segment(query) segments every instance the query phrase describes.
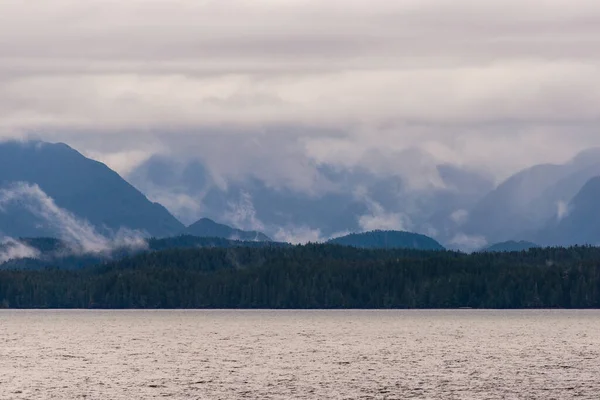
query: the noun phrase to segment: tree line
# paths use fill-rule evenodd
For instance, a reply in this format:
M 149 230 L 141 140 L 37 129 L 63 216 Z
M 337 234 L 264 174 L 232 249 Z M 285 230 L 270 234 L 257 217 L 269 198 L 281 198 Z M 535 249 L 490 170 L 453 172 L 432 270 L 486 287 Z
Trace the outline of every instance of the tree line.
M 327 244 L 310 244 L 302 246 L 277 247 L 175 248 L 138 254 L 119 260 L 77 270 L 65 270 L 56 265 L 39 270 L 8 269 L 0 271 L 0 307 L 22 308 L 336 308 L 600 308 L 600 249 L 593 247 L 549 248 L 510 253 L 483 253 L 467 254 L 449 251 L 385 250 L 370 250 Z

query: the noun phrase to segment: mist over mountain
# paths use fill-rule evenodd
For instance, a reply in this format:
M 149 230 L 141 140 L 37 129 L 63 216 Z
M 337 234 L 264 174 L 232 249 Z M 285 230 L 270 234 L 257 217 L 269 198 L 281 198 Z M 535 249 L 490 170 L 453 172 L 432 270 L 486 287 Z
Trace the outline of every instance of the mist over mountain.
M 202 218 L 193 224 L 187 227 L 184 232 L 185 234 L 197 237 L 206 237 L 223 238 L 232 240 L 264 242 L 269 242 L 272 240 L 263 233 L 255 231 L 245 231 L 238 229 L 236 229 L 226 225 L 217 223 L 214 221 L 207 218 Z
M 311 180 L 315 182 L 313 189 L 302 190 L 287 186 L 276 186 L 255 176 L 225 180 L 218 179 L 200 160 L 179 161 L 165 156 L 154 156 L 126 175 L 130 182 L 154 200 L 159 201 L 184 222 L 190 223 L 201 217 L 205 217 L 225 222 L 240 229 L 262 231 L 276 240 L 289 241 L 324 240 L 344 232 L 358 232 L 379 229 L 417 231 L 447 241 L 453 237 L 460 218 L 456 216 L 468 208 L 494 187 L 490 177 L 462 167 L 446 164 L 434 166 L 435 182 L 416 188 L 405 176 L 376 173 L 365 168 L 346 168 L 325 164 L 315 166 Z
M 59 237 L 94 231 L 101 235 L 113 236 L 123 229 L 139 232 L 143 235 L 166 236 L 180 233 L 185 227 L 160 204 L 151 202 L 141 193 L 104 164 L 87 158 L 64 143 L 53 144 L 42 142 L 2 142 L 0 146 L 0 232 L 9 236 L 54 236 Z
M 490 243 L 537 236 L 536 232 L 543 228 L 552 220 L 560 220 L 567 212 L 567 206 L 571 200 L 590 178 L 600 175 L 600 149 L 593 148 L 576 155 L 572 160 L 562 165 L 548 164 L 536 165 L 514 174 L 487 195 L 473 207 L 463 228 L 466 234 L 480 236 Z
M 596 246 L 600 245 L 600 175 L 589 180 L 566 206 L 563 217 L 550 220 L 547 225 L 536 234 L 536 238 L 538 242 L 546 245 L 556 245 L 565 246 L 578 244 L 581 245 L 592 245 Z
M 0 240 L 0 270 L 18 269 L 23 270 L 38 270 L 48 268 L 57 268 L 67 270 L 81 269 L 88 266 L 99 265 L 115 260 L 119 260 L 142 253 L 151 253 L 157 251 L 180 249 L 217 248 L 253 248 L 270 247 L 274 248 L 289 247 L 291 245 L 284 243 L 232 240 L 219 237 L 200 237 L 188 235 L 179 235 L 166 238 L 151 238 L 144 241 L 143 246 L 130 246 L 126 245 L 116 246 L 107 251 L 97 252 L 83 252 L 77 251 L 77 243 L 70 242 L 54 238 L 25 238 Z
M 154 155 L 127 174 L 130 184 L 104 164 L 85 157 L 65 144 L 52 144 L 39 142 L 0 142 L 0 232 L 7 237 L 54 237 L 80 243 L 81 251 L 105 251 L 125 243 L 136 243 L 137 237 L 150 236 L 163 237 L 181 234 L 230 239 L 301 243 L 323 241 L 348 234 L 375 231 L 405 231 L 426 235 L 447 248 L 474 251 L 496 242 L 527 240 L 544 245 L 600 244 L 600 234 L 594 227 L 600 217 L 594 208 L 600 198 L 596 177 L 600 175 L 600 150 L 593 148 L 579 154 L 566 164 L 544 164 L 533 166 L 515 174 L 494 188 L 490 176 L 461 166 L 445 163 L 422 169 L 423 176 L 419 178 L 400 171 L 395 175 L 365 168 L 317 164 L 308 169 L 313 172 L 305 188 L 275 184 L 250 173 L 233 177 L 220 175 L 201 159 Z M 10 248 L 13 253 L 25 250 L 15 244 Z

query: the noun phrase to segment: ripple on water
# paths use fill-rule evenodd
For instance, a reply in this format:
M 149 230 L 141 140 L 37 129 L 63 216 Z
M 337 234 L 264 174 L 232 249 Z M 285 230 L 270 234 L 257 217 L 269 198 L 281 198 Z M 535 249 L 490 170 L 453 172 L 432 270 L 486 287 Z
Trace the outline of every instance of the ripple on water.
M 3 399 L 148 399 L 168 397 L 174 399 L 237 399 L 242 398 L 283 399 L 295 398 L 368 399 L 532 399 L 597 398 L 600 391 L 600 311 L 487 311 L 461 310 L 457 311 L 0 311 L 0 391 Z

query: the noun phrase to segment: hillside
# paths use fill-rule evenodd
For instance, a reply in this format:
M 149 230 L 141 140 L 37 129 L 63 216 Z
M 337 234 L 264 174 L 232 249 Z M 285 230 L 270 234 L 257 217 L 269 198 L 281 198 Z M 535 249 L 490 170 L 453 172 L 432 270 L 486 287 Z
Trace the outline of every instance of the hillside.
M 554 218 L 537 234 L 536 241 L 545 245 L 560 245 L 565 246 L 578 244 L 583 245 L 600 245 L 600 177 L 596 177 L 589 180 L 570 202 L 567 207 L 566 214 L 562 219 L 558 219 Z
M 486 248 L 481 251 L 486 252 L 516 252 L 528 250 L 532 248 L 536 248 L 541 247 L 534 243 L 526 241 L 507 241 L 505 242 L 497 243 Z
M 184 234 L 200 237 L 212 237 L 244 241 L 250 241 L 267 242 L 272 240 L 263 233 L 255 231 L 246 231 L 233 228 L 227 225 L 217 223 L 209 218 L 202 218 L 185 229 Z
M 53 236 L 61 237 L 63 227 L 58 227 L 70 213 L 77 220 L 87 221 L 101 234 L 111 234 L 122 228 L 141 231 L 149 236 L 168 236 L 181 232 L 185 227 L 161 205 L 150 201 L 141 193 L 104 164 L 87 158 L 63 143 L 53 144 L 42 142 L 5 142 L 0 144 L 0 232 L 15 237 Z
M 375 248 L 388 249 L 394 248 L 403 249 L 432 250 L 444 250 L 443 246 L 433 239 L 427 236 L 419 234 L 401 231 L 387 231 L 377 230 L 375 231 L 360 233 L 356 233 L 332 239 L 328 241 L 328 243 L 361 248 L 366 248 L 377 249 Z
M 483 235 L 490 243 L 505 241 L 519 235 L 536 224 L 535 215 L 530 210 L 530 203 L 567 173 L 561 165 L 544 164 L 531 167 L 520 172 L 510 177 L 489 193 L 470 210 L 468 218 L 462 230 L 469 235 Z
M 513 175 L 500 184 L 497 188 L 489 193 L 469 211 L 468 218 L 462 229 L 465 234 L 484 236 L 489 243 L 502 242 L 518 237 L 535 239 L 535 232 L 547 228 L 548 221 L 555 220 L 564 212 L 564 208 L 591 178 L 600 175 L 600 148 L 591 148 L 581 152 L 564 164 L 544 164 L 532 166 Z M 575 244 L 571 241 L 559 242 L 554 244 L 566 245 Z

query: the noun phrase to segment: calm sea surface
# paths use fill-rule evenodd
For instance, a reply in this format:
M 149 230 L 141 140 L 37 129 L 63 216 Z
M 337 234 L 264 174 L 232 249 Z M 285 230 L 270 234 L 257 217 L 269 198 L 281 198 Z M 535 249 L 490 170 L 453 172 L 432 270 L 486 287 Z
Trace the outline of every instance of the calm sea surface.
M 600 312 L 592 311 L 459 311 L 0 311 L 0 399 L 241 399 L 541 399 L 600 399 Z

